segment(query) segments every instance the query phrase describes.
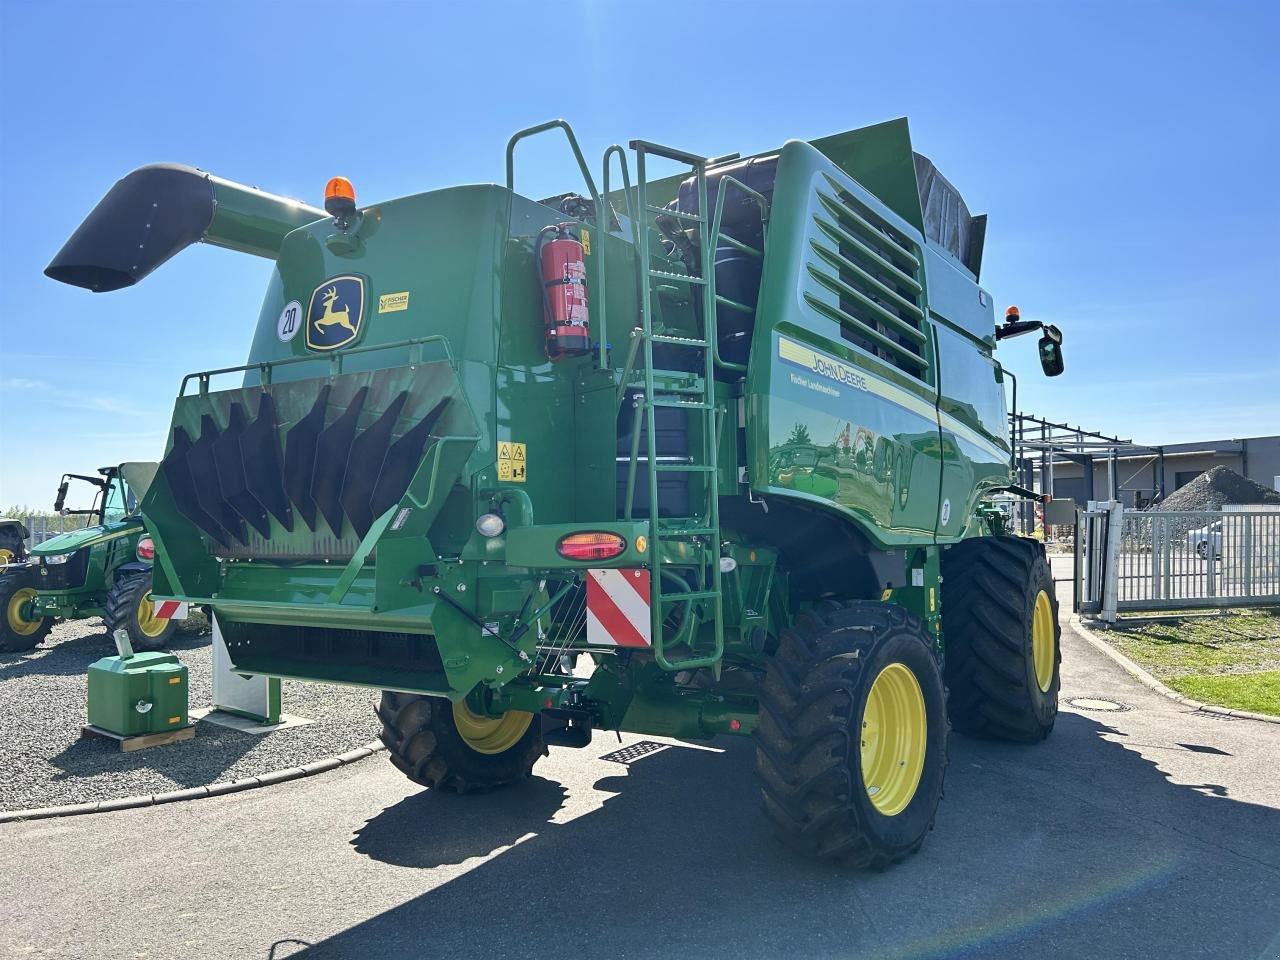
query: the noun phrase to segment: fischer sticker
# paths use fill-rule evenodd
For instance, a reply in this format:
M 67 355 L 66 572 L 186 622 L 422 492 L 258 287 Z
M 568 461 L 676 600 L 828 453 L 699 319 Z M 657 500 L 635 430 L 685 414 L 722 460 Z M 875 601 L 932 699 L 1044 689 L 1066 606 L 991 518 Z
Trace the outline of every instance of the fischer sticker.
M 580 242 L 582 246 L 584 255 L 591 255 L 590 240 L 590 234 L 585 228 L 579 230 L 580 238 Z
M 509 441 L 500 441 L 498 447 L 498 481 L 523 482 L 527 480 L 526 467 L 526 444 Z
M 408 291 L 386 294 L 379 296 L 378 314 L 403 311 L 408 309 L 410 295 Z

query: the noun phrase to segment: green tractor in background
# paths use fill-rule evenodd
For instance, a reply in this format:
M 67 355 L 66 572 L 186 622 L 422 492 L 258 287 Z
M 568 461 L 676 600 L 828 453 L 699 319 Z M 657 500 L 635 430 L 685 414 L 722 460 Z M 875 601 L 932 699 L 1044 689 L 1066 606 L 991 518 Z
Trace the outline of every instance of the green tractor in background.
M 508 143 L 506 184 L 448 187 L 359 207 L 349 181 L 333 178 L 322 211 L 180 165 L 145 166 L 118 181 L 45 270 L 51 278 L 101 293 L 130 286 L 197 239 L 274 261 L 246 366 L 189 374 L 180 386 L 164 458 L 143 506 L 156 549 L 156 595 L 208 606 L 235 673 L 362 685 L 382 692 L 378 711 L 390 760 L 416 784 L 463 793 L 521 781 L 551 745 L 586 747 L 596 730 L 687 738 L 754 737 L 760 800 L 779 838 L 802 853 L 847 865 L 882 867 L 920 848 L 941 798 L 950 730 L 1033 743 L 1047 737 L 1057 716 L 1060 656 L 1055 591 L 1043 544 L 1007 535 L 990 501 L 999 493 L 1036 497 L 1013 483 L 1004 368 L 993 356 L 999 340 L 1039 330 L 1044 373 L 1062 373 L 1061 332 L 1011 311 L 997 328 L 991 295 L 978 284 L 986 226 L 928 159 L 914 152 L 904 119 L 747 156 L 703 157 L 639 140 L 605 150 L 600 190 L 568 125 L 558 120 L 520 132 Z M 565 134 L 586 190 L 538 200 L 515 192 L 514 151 L 521 139 L 552 129 Z M 652 179 L 655 160 L 684 171 Z
M 54 536 L 25 551 L 20 540 L 11 561 L 0 570 L 0 652 L 18 652 L 33 649 L 47 636 L 55 618 L 68 620 L 102 616 L 109 632 L 125 628 L 134 650 L 163 650 L 174 630 L 176 621 L 160 614 L 178 605 L 160 607 L 151 600 L 153 548 L 138 507 L 157 470 L 156 463 L 133 462 L 99 469 L 99 476 L 64 474 L 58 489 L 54 510 L 64 516 L 88 516 L 91 525 Z M 71 481 L 87 483 L 96 490 L 91 508 L 67 509 L 65 505 Z

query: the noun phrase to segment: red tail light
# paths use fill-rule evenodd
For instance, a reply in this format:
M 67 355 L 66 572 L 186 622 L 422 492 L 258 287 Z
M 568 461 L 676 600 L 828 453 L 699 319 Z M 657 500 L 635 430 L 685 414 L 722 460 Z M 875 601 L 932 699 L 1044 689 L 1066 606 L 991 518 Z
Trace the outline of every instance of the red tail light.
M 617 557 L 626 550 L 626 540 L 618 534 L 602 532 L 572 533 L 561 539 L 557 545 L 557 552 L 566 559 L 584 561 L 605 560 Z
M 136 549 L 136 553 L 137 559 L 144 561 L 154 561 L 155 553 L 154 541 L 149 537 L 145 537 L 139 540 Z

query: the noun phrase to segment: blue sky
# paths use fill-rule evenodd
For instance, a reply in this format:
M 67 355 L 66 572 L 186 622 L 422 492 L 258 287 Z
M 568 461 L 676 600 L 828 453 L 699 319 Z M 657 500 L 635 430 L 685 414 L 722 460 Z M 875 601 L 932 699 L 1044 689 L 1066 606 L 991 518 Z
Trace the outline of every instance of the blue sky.
M 159 459 L 176 388 L 183 373 L 243 362 L 269 274 L 269 262 L 202 246 L 187 250 L 135 288 L 98 296 L 45 279 L 43 266 L 115 179 L 144 162 L 177 161 L 318 205 L 328 176 L 348 175 L 363 203 L 457 183 L 502 180 L 505 139 L 520 127 L 561 115 L 573 124 L 594 167 L 606 144 L 639 136 L 704 154 L 749 153 L 902 115 L 911 119 L 915 144 L 958 186 L 973 211 L 990 214 L 983 280 L 999 304 L 1017 302 L 1026 316 L 1058 323 L 1066 334 L 1067 375 L 1048 382 L 1038 375 L 1033 338 L 1013 342 L 1000 356 L 1020 377 L 1023 409 L 1151 443 L 1280 433 L 1280 353 L 1274 293 L 1280 274 L 1280 196 L 1272 169 L 1280 148 L 1280 6 L 1273 3 L 674 3 L 188 3 L 64 3 L 0 0 L 0 504 L 47 505 L 60 474 L 128 459 Z M 549 142 L 521 152 L 519 187 L 537 196 L 577 186 L 567 156 Z

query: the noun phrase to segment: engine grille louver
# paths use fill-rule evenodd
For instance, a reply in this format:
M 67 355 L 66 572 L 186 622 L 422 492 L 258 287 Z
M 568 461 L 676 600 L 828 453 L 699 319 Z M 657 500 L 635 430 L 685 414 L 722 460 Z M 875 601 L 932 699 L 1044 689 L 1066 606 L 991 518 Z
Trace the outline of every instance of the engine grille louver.
M 364 385 L 326 383 L 301 391 L 302 384 L 284 384 L 267 389 L 253 388 L 190 399 L 201 404 L 173 428 L 173 442 L 160 467 L 176 510 L 216 544 L 215 552 L 233 556 L 329 556 L 352 552 L 355 543 L 367 534 L 376 519 L 401 500 L 422 463 L 434 429 L 451 405 L 451 395 L 440 396 L 441 378 L 428 376 L 409 383 L 381 383 L 372 375 L 355 375 Z M 307 528 L 293 537 L 296 515 Z M 189 431 L 198 416 L 199 436 L 193 441 Z M 256 398 L 257 416 L 249 419 Z M 282 438 L 280 428 L 292 421 Z M 271 391 L 282 391 L 283 401 Z

